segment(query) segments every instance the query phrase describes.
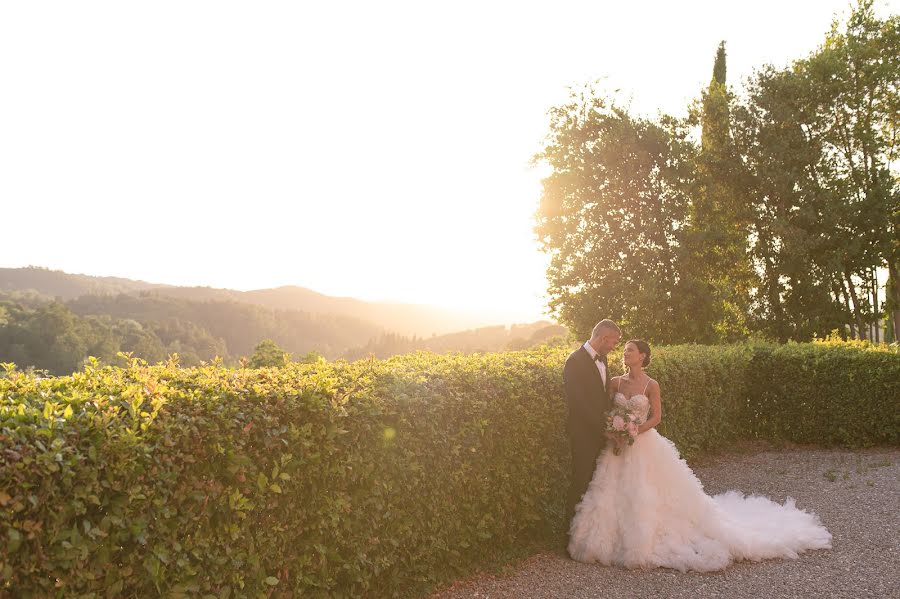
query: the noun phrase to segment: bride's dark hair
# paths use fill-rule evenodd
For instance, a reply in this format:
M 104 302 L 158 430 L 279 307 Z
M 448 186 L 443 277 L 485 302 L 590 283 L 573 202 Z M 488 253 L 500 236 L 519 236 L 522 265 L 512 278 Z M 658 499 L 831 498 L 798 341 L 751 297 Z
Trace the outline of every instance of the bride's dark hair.
M 632 339 L 627 341 L 625 345 L 629 343 L 633 343 L 637 348 L 640 353 L 644 355 L 642 366 L 645 368 L 650 365 L 651 359 L 651 349 L 648 343 L 643 340 L 639 339 Z

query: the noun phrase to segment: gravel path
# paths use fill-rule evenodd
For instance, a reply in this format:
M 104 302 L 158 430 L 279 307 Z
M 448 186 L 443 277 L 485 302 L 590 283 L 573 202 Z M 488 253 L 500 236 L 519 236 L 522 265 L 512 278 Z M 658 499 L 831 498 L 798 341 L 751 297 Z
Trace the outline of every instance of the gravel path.
M 516 599 L 549 598 L 555 599 L 656 597 L 671 598 L 812 598 L 821 599 L 887 597 L 900 598 L 900 449 L 848 450 L 794 449 L 722 456 L 691 465 L 708 493 L 714 494 L 731 489 L 763 494 L 779 502 L 792 495 L 800 508 L 816 512 L 833 536 L 833 549 L 807 552 L 795 560 L 775 560 L 737 563 L 722 572 L 701 574 L 664 569 L 641 571 L 571 561 L 562 547 L 539 553 L 510 566 L 504 575 L 481 574 L 467 581 L 460 581 L 431 595 L 429 599 Z

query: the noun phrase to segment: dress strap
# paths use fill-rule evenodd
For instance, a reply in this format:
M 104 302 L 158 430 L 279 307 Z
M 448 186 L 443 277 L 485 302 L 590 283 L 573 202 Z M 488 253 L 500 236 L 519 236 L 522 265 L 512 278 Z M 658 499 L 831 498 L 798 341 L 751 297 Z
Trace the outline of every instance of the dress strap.
M 646 395 L 646 392 L 649 385 L 650 379 L 648 376 L 648 380 L 642 393 L 642 395 Z

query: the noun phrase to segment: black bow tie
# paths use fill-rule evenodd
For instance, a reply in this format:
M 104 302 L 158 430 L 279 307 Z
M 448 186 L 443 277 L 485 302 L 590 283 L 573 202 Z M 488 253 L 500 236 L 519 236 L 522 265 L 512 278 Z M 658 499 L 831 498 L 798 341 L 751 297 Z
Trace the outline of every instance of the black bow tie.
M 605 356 L 601 356 L 600 354 L 596 354 L 594 357 L 594 360 L 598 362 L 606 364 L 605 363 Z

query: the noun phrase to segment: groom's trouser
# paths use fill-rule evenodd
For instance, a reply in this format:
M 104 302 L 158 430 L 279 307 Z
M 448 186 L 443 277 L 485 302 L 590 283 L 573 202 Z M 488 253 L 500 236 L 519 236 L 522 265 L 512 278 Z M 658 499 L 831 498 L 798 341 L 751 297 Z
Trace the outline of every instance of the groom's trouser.
M 567 510 L 567 525 L 570 524 L 575 512 L 575 508 L 586 491 L 592 478 L 599 449 L 595 452 L 581 448 L 577 450 L 573 446 L 572 451 L 572 464 L 573 468 L 571 482 L 568 495 Z

